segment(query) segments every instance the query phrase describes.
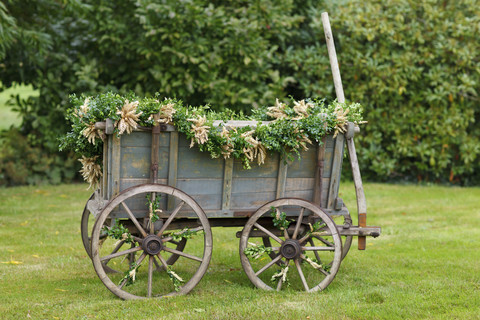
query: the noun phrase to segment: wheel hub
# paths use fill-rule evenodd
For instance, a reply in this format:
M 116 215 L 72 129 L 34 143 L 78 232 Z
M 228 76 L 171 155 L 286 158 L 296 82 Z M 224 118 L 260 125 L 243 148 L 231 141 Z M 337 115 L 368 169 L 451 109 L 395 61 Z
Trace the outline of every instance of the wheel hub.
M 143 240 L 142 245 L 142 247 L 145 252 L 150 255 L 157 255 L 163 248 L 163 244 L 159 236 L 153 235 L 149 235 Z
M 299 240 L 286 239 L 288 240 L 285 240 L 280 249 L 280 254 L 287 259 L 295 259 L 299 257 L 301 253 L 301 247 L 298 241 Z

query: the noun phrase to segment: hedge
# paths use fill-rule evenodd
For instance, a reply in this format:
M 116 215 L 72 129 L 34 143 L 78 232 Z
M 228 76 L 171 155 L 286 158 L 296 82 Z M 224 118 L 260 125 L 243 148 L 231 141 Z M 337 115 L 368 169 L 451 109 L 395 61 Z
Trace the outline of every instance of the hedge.
M 249 112 L 256 107 L 273 105 L 276 99 L 315 97 L 335 98 L 320 18 L 321 12 L 329 10 L 347 99 L 363 104 L 368 123 L 357 141 L 363 176 L 372 180 L 448 181 L 459 184 L 480 184 L 480 167 L 478 159 L 480 154 L 479 130 L 475 123 L 479 118 L 478 84 L 480 75 L 479 52 L 480 10 L 474 1 L 408 1 L 404 0 L 323 2 L 319 1 L 211 1 L 193 0 L 83 1 L 9 0 L 0 6 L 1 26 L 8 39 L 0 47 L 0 80 L 5 88 L 16 82 L 31 84 L 40 92 L 40 97 L 17 102 L 24 120 L 19 132 L 42 160 L 57 156 L 58 138 L 67 131 L 68 125 L 64 119 L 71 93 L 90 95 L 110 91 L 126 94 L 131 91 L 140 96 L 153 96 L 157 91 L 161 96 L 182 99 L 186 104 L 197 105 L 205 104 Z M 78 168 L 69 163 L 68 167 L 49 160 L 45 172 L 34 172 L 36 181 L 68 180 Z M 10 177 L 4 165 L 26 157 L 20 151 L 0 156 L 0 184 L 14 184 L 24 180 Z M 9 140 L 13 133 L 3 133 L 3 149 L 13 145 Z M 46 171 L 58 172 L 53 176 Z

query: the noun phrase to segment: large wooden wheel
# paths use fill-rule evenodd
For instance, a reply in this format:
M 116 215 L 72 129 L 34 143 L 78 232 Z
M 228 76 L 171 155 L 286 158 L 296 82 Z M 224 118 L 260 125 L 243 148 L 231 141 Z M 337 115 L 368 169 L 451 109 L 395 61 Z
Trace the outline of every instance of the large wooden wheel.
M 334 278 L 340 266 L 342 255 L 342 243 L 336 226 L 332 219 L 320 208 L 314 204 L 305 200 L 293 198 L 276 199 L 264 205 L 253 214 L 247 222 L 241 234 L 239 251 L 242 265 L 246 274 L 255 286 L 261 289 L 279 291 L 289 285 L 294 289 L 312 292 L 325 289 Z M 287 228 L 278 225 L 278 219 L 284 212 L 288 217 L 283 221 L 290 221 L 293 227 Z M 317 222 L 308 230 L 302 227 L 302 223 L 307 220 L 307 216 L 310 216 L 308 220 Z M 268 242 L 274 245 L 267 246 Z
M 350 250 L 353 238 L 353 236 L 341 236 L 342 244 L 342 258 L 341 256 L 342 262 Z M 272 245 L 268 236 L 262 238 L 263 244 L 266 247 L 272 247 Z M 275 259 L 279 253 L 271 252 L 269 255 L 271 259 Z M 282 263 L 281 261 L 277 261 L 277 264 L 281 265 Z
M 94 198 L 95 194 L 93 193 L 90 197 L 85 205 L 82 215 L 81 220 L 81 236 L 83 245 L 85 250 L 90 258 L 91 258 L 91 245 L 90 236 L 89 225 L 91 226 L 94 221 L 94 219 L 87 207 L 88 201 L 92 200 Z
M 178 189 L 168 186 L 156 184 L 145 184 L 125 190 L 110 201 L 99 215 L 93 228 L 91 243 L 93 264 L 98 276 L 107 288 L 122 299 L 136 299 L 169 296 L 188 293 L 196 286 L 206 272 L 212 253 L 212 235 L 207 216 L 194 199 Z M 120 273 L 106 274 L 104 267 L 107 263 Z M 153 212 L 160 220 L 152 222 L 153 217 L 151 203 L 156 203 L 157 212 Z M 173 209 L 168 209 L 167 203 L 173 204 Z M 105 239 L 101 239 L 104 233 L 109 234 Z M 182 250 L 176 249 L 183 244 Z M 188 246 L 185 245 L 188 237 Z
M 90 259 L 92 258 L 91 249 L 91 237 L 93 226 L 95 222 L 95 218 L 87 208 L 88 201 L 84 208 L 81 219 L 81 235 L 82 241 L 84 248 Z M 187 238 L 183 238 L 178 241 L 170 240 L 169 242 L 177 246 L 175 249 L 179 251 L 183 251 L 185 247 L 187 242 Z M 172 265 L 176 262 L 179 257 L 177 254 L 172 254 L 167 260 L 167 265 Z M 117 271 L 106 265 L 104 265 L 104 268 L 107 273 L 113 273 Z M 96 193 L 94 193 L 90 196 L 89 200 L 93 200 Z M 99 239 L 103 239 L 107 236 L 103 233 Z M 110 223 L 107 220 L 106 224 Z

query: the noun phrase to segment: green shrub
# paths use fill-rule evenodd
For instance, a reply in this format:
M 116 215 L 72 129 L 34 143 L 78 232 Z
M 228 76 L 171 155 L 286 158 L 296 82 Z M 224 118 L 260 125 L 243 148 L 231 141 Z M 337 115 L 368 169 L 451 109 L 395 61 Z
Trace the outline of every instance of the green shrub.
M 346 91 L 346 97 L 355 101 L 360 101 L 365 108 L 366 118 L 369 122 L 359 139 L 361 146 L 359 150 L 362 171 L 369 179 L 382 180 L 397 178 L 417 180 L 444 181 L 467 184 L 480 184 L 480 129 L 478 125 L 480 118 L 480 100 L 478 94 L 480 79 L 480 8 L 477 1 L 407 1 L 403 0 L 369 1 L 352 0 L 332 12 L 332 23 L 338 42 L 339 59 L 342 66 L 342 78 Z
M 479 55 L 480 11 L 476 1 L 351 0 L 339 2 L 304 0 L 236 1 L 174 0 L 86 1 L 10 0 L 0 7 L 1 25 L 7 40 L 0 47 L 0 82 L 8 88 L 13 82 L 32 84 L 41 96 L 19 103 L 23 121 L 20 131 L 32 148 L 40 148 L 46 157 L 56 157 L 57 138 L 68 130 L 63 116 L 69 106 L 68 95 L 72 93 L 90 95 L 110 91 L 126 94 L 131 90 L 140 96 L 150 96 L 157 91 L 163 96 L 181 99 L 187 104 L 196 105 L 210 104 L 219 108 L 230 107 L 250 112 L 252 106 L 273 105 L 276 98 L 335 97 L 320 15 L 322 11 L 329 10 L 347 99 L 362 103 L 369 124 L 359 137 L 359 155 L 363 176 L 375 180 L 405 179 L 410 180 L 448 181 L 465 184 L 479 183 L 480 129 L 474 124 L 479 118 L 478 86 L 480 75 Z
M 3 134 L 0 140 L 0 185 L 9 186 L 27 184 L 57 184 L 63 181 L 68 182 L 74 178 L 75 172 L 80 167 L 72 156 L 64 158 L 58 154 L 47 154 L 44 149 L 36 147 L 32 147 L 32 143 L 16 129 L 11 129 Z

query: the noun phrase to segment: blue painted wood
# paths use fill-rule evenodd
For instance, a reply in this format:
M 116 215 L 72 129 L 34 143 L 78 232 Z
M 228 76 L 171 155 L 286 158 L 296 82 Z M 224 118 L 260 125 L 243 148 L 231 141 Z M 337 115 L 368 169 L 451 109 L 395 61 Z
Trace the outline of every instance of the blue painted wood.
M 211 217 L 234 216 L 234 212 L 255 210 L 267 202 L 277 198 L 279 170 L 279 154 L 268 154 L 266 163 L 260 166 L 253 162 L 251 170 L 244 169 L 242 163 L 238 159 L 233 160 L 233 168 L 231 172 L 231 188 L 229 201 L 223 201 L 225 190 L 225 177 L 230 178 L 230 174 L 225 175 L 225 162 L 223 158 L 212 159 L 209 154 L 200 152 L 196 146 L 190 149 L 190 142 L 183 134 L 179 134 L 178 145 L 178 157 L 172 156 L 170 148 L 171 132 L 162 132 L 159 139 L 160 143 L 159 152 L 159 183 L 167 184 L 169 176 L 169 168 L 177 167 L 176 176 L 176 187 L 193 197 Z M 134 132 L 129 135 L 121 135 L 118 148 L 114 142 L 114 136 L 109 136 L 107 145 L 105 149 L 106 165 L 107 197 L 111 198 L 115 190 L 115 174 L 119 175 L 119 191 L 124 190 L 129 187 L 149 182 L 151 154 L 151 132 Z M 285 182 L 282 193 L 286 197 L 298 197 L 311 201 L 313 197 L 313 193 L 317 154 L 317 148 L 312 146 L 306 151 L 301 151 L 301 157 L 289 162 Z M 340 178 L 342 149 L 340 144 L 335 145 L 334 141 L 330 135 L 326 140 L 325 147 L 325 159 L 322 183 L 322 207 L 327 203 L 327 198 L 338 197 L 337 183 L 329 194 L 329 187 L 331 183 L 332 168 L 336 169 L 334 175 L 336 179 Z M 129 199 L 130 209 L 137 215 L 142 216 L 146 214 L 146 199 Z M 117 211 L 119 217 L 125 214 L 120 207 Z M 188 216 L 189 209 L 185 208 L 180 212 Z M 162 200 L 162 205 L 167 209 L 166 199 Z M 174 178 L 170 169 L 170 179 Z M 333 155 L 337 154 L 335 161 Z M 177 162 L 171 166 L 172 161 Z

